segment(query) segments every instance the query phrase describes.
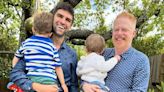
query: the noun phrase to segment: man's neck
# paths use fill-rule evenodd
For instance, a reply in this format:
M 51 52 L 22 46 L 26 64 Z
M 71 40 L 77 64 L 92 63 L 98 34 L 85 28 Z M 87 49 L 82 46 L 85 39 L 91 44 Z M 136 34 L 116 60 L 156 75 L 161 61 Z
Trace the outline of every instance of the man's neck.
M 114 50 L 115 48 L 115 55 L 120 55 L 127 51 L 131 46 L 124 48 L 116 48 L 115 46 Z
M 60 49 L 61 46 L 64 41 L 64 35 L 63 37 L 59 37 L 53 34 L 52 39 L 54 44 L 57 49 Z

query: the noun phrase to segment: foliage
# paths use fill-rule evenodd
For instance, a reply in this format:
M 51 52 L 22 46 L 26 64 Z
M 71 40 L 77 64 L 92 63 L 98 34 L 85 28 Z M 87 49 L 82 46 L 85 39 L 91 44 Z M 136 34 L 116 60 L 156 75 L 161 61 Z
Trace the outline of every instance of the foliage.
M 162 80 L 160 87 L 158 84 L 157 87 L 161 92 L 164 92 L 164 82 Z
M 1 30 L 0 33 L 1 34 L 0 39 L 0 51 L 15 51 L 16 47 L 17 49 L 18 43 L 15 36 L 12 35 L 5 30 Z M 9 73 L 9 72 L 11 69 L 11 61 L 13 57 L 13 54 L 1 54 L 0 52 L 0 77 L 6 77 L 4 78 L 8 77 Z
M 21 13 L 22 12 L 18 12 L 21 10 L 20 6 L 17 6 L 18 2 L 19 4 L 18 0 L 12 0 L 10 1 L 2 0 L 0 4 L 0 51 L 15 51 L 18 45 L 18 41 L 17 37 L 19 32 L 21 20 L 20 21 Z M 9 70 L 11 69 L 11 60 L 13 57 L 13 55 L 5 54 L 0 54 L 0 76 L 3 77 L 8 77 Z M 16 6 L 12 5 L 15 4 Z
M 84 29 L 85 28 L 89 28 L 90 30 L 90 28 L 99 33 L 104 33 L 106 30 L 107 32 L 108 26 L 105 25 L 104 13 L 105 9 L 109 8 L 107 6 L 111 4 L 107 1 L 109 0 L 95 0 L 93 3 L 92 0 L 85 0 L 83 1 L 76 7 L 75 12 L 78 12 L 75 14 L 75 18 L 74 25 L 72 26 Z
M 164 21 L 163 17 L 164 17 L 163 12 L 164 14 L 164 9 L 163 2 L 160 0 L 134 0 L 135 1 L 127 0 L 84 0 L 75 8 L 76 14 L 75 16 L 74 27 L 81 28 L 87 28 L 92 30 L 96 32 L 97 33 L 103 34 L 104 33 L 107 31 L 111 31 L 112 29 L 112 22 L 114 19 L 111 20 L 111 23 L 107 24 L 107 26 L 105 22 L 108 20 L 104 17 L 113 13 L 116 14 L 118 14 L 118 12 L 126 10 L 132 13 L 138 18 L 137 29 L 138 31 L 137 36 L 133 42 L 133 46 L 137 49 L 143 52 L 149 56 L 164 53 L 164 39 L 162 38 L 164 35 L 164 29 L 163 25 L 162 25 Z M 107 45 L 108 47 L 112 47 L 112 43 L 110 39 L 108 42 L 107 40 Z
M 72 48 L 74 48 L 78 56 L 78 59 L 79 61 L 81 56 L 85 56 L 86 54 L 85 46 L 81 46 L 80 44 L 80 46 L 71 44 L 72 43 L 67 42 L 68 45 Z
M 144 38 L 139 38 L 135 39 L 134 44 L 133 42 L 133 46 L 137 48 L 138 50 L 143 51 L 145 51 L 143 52 L 149 56 L 157 55 L 161 53 L 164 53 L 163 51 L 160 51 L 163 49 L 164 45 L 164 39 L 163 41 L 161 37 L 164 36 L 164 34 L 156 34 L 155 36 L 151 36 Z
M 9 75 L 11 68 L 11 57 L 13 57 L 13 55 L 4 55 L 2 56 L 1 54 L 0 59 L 0 78 L 8 78 L 9 76 Z
M 155 92 L 154 89 L 148 89 L 148 92 Z
M 164 45 L 164 40 L 163 38 L 164 34 L 164 30 L 163 25 L 162 25 L 164 21 L 163 19 L 164 15 L 163 16 L 164 10 L 163 2 L 159 0 L 155 1 L 151 0 L 141 0 L 142 2 L 143 3 L 139 6 L 143 5 L 141 6 L 143 7 L 135 6 L 135 3 L 131 4 L 130 3 L 126 5 L 126 9 L 131 12 L 138 17 L 138 20 L 139 21 L 143 21 L 144 19 L 144 22 L 142 23 L 139 22 L 138 25 L 139 25 L 137 29 L 138 31 L 137 37 L 136 38 L 133 44 L 133 46 L 142 51 L 149 56 L 156 55 L 164 53 L 163 49 Z M 138 16 L 143 16 L 141 17 Z
M 147 90 L 149 91 L 147 92 L 155 92 L 155 90 L 158 90 L 158 92 L 164 92 L 164 82 L 162 80 L 159 86 L 158 84 L 156 87 L 156 89 L 151 88 Z

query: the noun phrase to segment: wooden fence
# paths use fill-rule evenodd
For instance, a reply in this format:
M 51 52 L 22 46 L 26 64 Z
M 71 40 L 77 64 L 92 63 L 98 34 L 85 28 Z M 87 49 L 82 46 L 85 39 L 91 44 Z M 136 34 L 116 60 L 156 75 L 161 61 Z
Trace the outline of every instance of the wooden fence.
M 149 58 L 150 60 L 150 66 L 151 74 L 149 83 L 149 87 L 153 88 L 154 87 L 157 85 L 159 85 L 161 81 L 164 81 L 164 54 L 160 54 L 162 55 L 156 55 Z

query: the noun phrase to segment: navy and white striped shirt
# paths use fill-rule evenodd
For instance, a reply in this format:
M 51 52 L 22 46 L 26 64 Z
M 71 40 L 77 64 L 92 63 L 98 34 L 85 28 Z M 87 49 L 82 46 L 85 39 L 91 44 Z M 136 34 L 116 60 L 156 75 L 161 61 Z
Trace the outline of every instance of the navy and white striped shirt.
M 62 65 L 61 64 L 59 57 L 58 52 L 54 45 L 53 44 L 52 40 L 49 38 L 37 36 L 32 36 L 23 42 L 21 47 L 17 50 L 15 56 L 19 58 L 23 58 L 26 62 L 26 70 L 28 70 L 27 76 L 39 76 L 53 78 L 55 81 L 57 78 L 54 68 Z

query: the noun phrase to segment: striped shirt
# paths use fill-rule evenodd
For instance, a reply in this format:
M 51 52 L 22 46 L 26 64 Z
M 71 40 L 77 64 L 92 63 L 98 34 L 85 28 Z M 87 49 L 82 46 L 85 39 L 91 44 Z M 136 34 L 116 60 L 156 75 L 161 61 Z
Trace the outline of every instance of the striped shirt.
M 61 66 L 61 63 L 59 57 L 58 52 L 54 45 L 53 44 L 52 40 L 49 38 L 37 36 L 32 36 L 23 42 L 21 47 L 17 50 L 15 56 L 19 58 L 23 58 L 26 62 L 26 70 L 28 70 L 27 76 L 40 76 L 44 77 L 53 78 L 55 81 L 57 78 L 57 77 L 55 73 L 55 67 Z

